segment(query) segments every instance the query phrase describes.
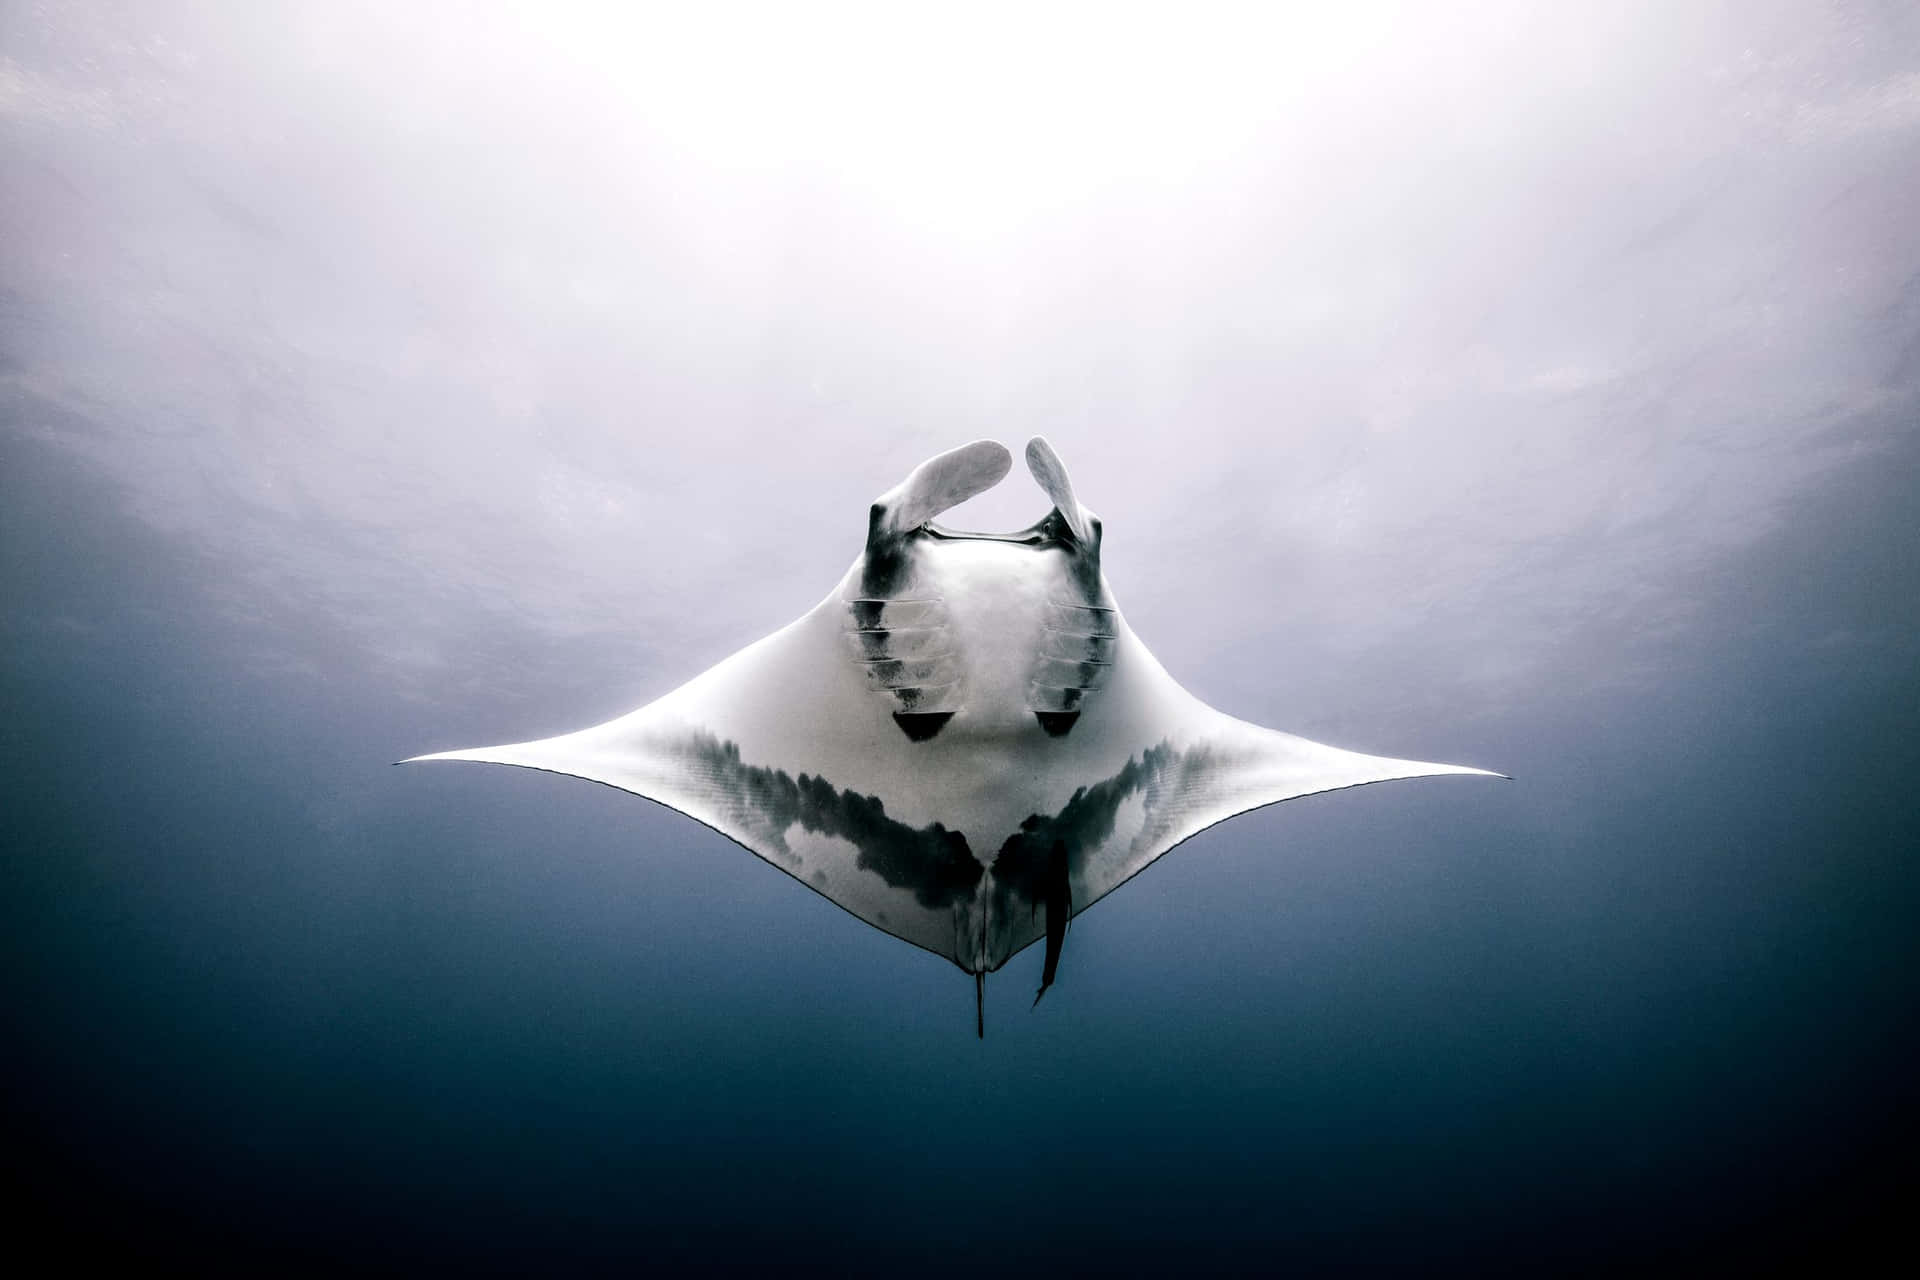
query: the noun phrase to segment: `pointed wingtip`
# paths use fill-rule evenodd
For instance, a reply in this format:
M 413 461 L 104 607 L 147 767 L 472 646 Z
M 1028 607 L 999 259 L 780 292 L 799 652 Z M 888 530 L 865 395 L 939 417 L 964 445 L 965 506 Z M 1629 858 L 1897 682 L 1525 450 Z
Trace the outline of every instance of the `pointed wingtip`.
M 395 766 L 457 757 L 463 753 L 459 751 L 424 753 L 396 760 L 392 762 Z
M 439 752 L 425 753 L 392 762 L 395 766 L 419 763 L 442 762 L 461 762 L 503 764 L 516 764 L 521 762 L 516 758 L 503 756 L 504 748 L 467 748 Z
M 1495 778 L 1512 781 L 1511 776 L 1496 771 L 1461 765 L 1446 765 L 1435 763 L 1423 763 L 1422 767 L 1428 771 L 1423 775 L 1410 776 L 1477 776 Z
M 439 752 L 425 753 L 395 761 L 396 765 L 424 762 L 443 761 L 466 761 L 486 763 L 497 762 L 497 754 L 502 748 L 466 748 Z

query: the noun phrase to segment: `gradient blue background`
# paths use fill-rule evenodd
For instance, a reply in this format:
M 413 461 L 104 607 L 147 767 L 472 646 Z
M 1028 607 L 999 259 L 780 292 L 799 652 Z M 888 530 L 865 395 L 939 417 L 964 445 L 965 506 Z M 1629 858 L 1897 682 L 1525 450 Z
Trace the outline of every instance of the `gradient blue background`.
M 123 1261 L 524 1270 L 663 1264 L 989 1275 L 1152 1267 L 1545 1270 L 1668 1264 L 1719 1272 L 1889 1240 L 1912 1180 L 1920 685 L 1920 33 L 1901 5 L 1626 6 L 1547 19 L 1510 6 L 1227 19 L 987 19 L 958 33 L 844 17 L 686 21 L 423 7 L 51 4 L 0 9 L 0 706 L 8 1127 L 17 1240 Z M 963 974 L 854 921 L 706 829 L 610 789 L 484 766 L 388 767 L 405 754 L 575 729 L 639 705 L 814 604 L 859 550 L 866 504 L 922 457 L 968 438 L 1049 435 L 1107 528 L 1107 571 L 1134 627 L 1189 689 L 1241 716 L 1357 749 L 1500 768 L 1517 781 L 1422 780 L 1290 802 L 1206 832 L 1075 924 L 1057 989 L 1029 1015 L 1037 952 L 990 980 L 984 1043 Z M 1044 501 L 1020 476 L 971 506 L 978 525 L 1025 524 Z

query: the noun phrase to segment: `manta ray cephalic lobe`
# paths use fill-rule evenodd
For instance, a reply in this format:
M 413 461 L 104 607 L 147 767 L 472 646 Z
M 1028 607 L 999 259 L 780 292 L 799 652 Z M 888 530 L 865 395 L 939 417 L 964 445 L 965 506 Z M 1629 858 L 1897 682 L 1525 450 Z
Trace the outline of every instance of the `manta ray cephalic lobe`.
M 1046 939 L 1041 995 L 1055 979 L 1068 921 L 1194 833 L 1239 813 L 1298 796 L 1393 779 L 1490 771 L 1358 754 L 1243 722 L 1208 707 L 1176 684 L 1124 622 L 1100 569 L 1101 521 L 1077 500 L 1064 465 L 1043 438 L 1026 446 L 1028 468 L 1054 505 L 1036 525 L 1007 535 L 961 532 L 934 523 L 940 513 L 996 485 L 1010 471 L 1010 453 L 996 441 L 975 441 L 926 461 L 870 507 L 865 549 L 836 588 L 813 610 L 649 705 L 596 727 L 543 740 L 414 756 L 414 760 L 489 762 L 551 771 L 609 784 L 666 805 L 715 829 L 876 927 L 953 961 L 977 983 L 1030 943 Z

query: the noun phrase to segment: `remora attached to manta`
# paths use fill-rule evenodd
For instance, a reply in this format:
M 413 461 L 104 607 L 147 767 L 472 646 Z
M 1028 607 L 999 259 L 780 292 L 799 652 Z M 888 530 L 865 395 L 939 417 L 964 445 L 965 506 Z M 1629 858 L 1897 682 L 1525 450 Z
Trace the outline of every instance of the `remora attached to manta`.
M 712 827 L 877 928 L 944 957 L 976 977 L 977 1029 L 983 978 L 1029 944 L 1046 939 L 1041 995 L 1054 980 L 1068 921 L 1179 843 L 1223 819 L 1289 798 L 1385 780 L 1449 774 L 1503 776 L 1478 769 L 1357 754 L 1242 722 L 1203 704 L 1174 681 L 1123 620 L 1100 569 L 1101 521 L 1076 500 L 1064 466 L 1043 438 L 1027 445 L 1027 465 L 1054 505 L 1037 524 L 1012 534 L 965 533 L 933 523 L 940 513 L 996 485 L 1010 470 L 1010 453 L 996 441 L 975 441 L 929 460 L 871 506 L 865 550 L 840 583 L 815 609 L 654 702 L 600 726 L 543 740 L 413 757 L 497 763 L 551 771 L 612 785 L 663 804 Z

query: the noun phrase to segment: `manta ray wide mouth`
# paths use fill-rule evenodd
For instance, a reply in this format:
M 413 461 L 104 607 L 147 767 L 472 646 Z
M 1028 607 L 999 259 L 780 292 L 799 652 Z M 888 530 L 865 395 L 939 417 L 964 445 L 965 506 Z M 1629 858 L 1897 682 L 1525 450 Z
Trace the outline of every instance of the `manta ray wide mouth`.
M 1052 512 L 1027 528 L 1011 532 L 1000 533 L 954 529 L 928 521 L 921 526 L 922 531 L 935 538 L 947 540 L 975 540 L 1000 542 L 1027 545 L 1037 545 L 1058 540 L 1048 526 L 1052 520 Z

